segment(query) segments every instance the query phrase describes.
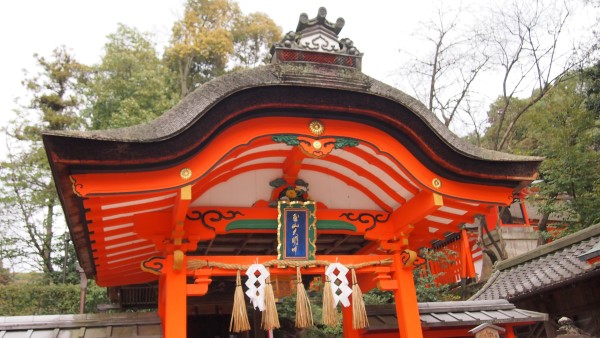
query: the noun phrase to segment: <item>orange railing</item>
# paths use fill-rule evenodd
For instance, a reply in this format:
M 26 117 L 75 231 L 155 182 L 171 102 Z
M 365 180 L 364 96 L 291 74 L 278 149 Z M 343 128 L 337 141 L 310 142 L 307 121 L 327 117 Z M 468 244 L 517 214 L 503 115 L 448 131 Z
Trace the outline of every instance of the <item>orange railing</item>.
M 434 254 L 431 255 L 434 259 L 428 259 L 428 266 L 423 268 L 428 268 L 432 275 L 437 276 L 435 280 L 437 284 L 449 284 L 456 283 L 463 279 L 476 277 L 472 251 L 467 232 L 464 228 L 460 233 L 449 239 L 441 245 L 434 248 Z

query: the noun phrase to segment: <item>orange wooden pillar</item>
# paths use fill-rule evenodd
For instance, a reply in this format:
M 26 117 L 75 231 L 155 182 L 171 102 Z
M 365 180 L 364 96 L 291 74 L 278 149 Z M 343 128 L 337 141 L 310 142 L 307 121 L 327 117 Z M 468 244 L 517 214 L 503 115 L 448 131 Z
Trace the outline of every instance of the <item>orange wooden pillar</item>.
M 164 307 L 162 325 L 163 323 L 163 338 L 185 338 L 187 335 L 187 292 L 186 283 L 185 256 L 180 251 L 176 251 L 175 254 L 168 254 L 165 260 L 165 266 L 163 270 L 163 276 L 161 276 L 161 294 L 164 298 L 162 299 Z
M 460 254 L 461 268 L 460 276 L 462 280 L 466 280 L 468 278 L 476 278 L 476 273 L 474 263 L 466 229 L 462 227 L 461 232 Z
M 393 278 L 398 282 L 398 288 L 394 290 L 394 294 L 398 324 L 400 338 L 423 338 L 415 286 L 413 276 L 413 270 L 414 266 L 405 266 L 401 258 L 401 251 L 396 251 L 393 256 L 393 265 L 394 269 Z
M 506 329 L 505 336 L 505 338 L 515 338 L 516 336 L 514 332 L 514 326 L 512 325 L 508 325 L 504 328 Z
M 342 305 L 342 314 L 343 318 L 342 321 L 343 337 L 346 338 L 359 338 L 360 336 L 358 330 L 353 329 L 353 321 L 352 306 L 344 307 Z

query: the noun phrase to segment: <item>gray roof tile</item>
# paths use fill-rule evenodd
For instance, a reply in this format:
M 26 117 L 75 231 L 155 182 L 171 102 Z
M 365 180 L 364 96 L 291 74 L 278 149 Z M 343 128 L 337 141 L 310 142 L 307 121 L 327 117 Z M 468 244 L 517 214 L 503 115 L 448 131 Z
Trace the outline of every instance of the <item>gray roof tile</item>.
M 499 263 L 490 279 L 470 300 L 483 300 L 506 299 L 510 300 L 530 294 L 535 294 L 545 289 L 555 287 L 581 277 L 597 269 L 579 257 L 600 244 L 600 223 L 572 235 L 537 248 L 530 252 Z
M 423 328 L 448 327 L 455 327 L 477 325 L 484 323 L 527 323 L 547 320 L 547 315 L 542 313 L 531 311 L 517 309 L 514 305 L 505 300 L 487 300 L 485 301 L 463 301 L 419 303 L 420 320 Z M 397 327 L 397 319 L 395 315 L 395 308 L 393 304 L 387 304 L 385 305 L 367 305 L 367 310 L 370 325 L 367 331 L 376 331 L 382 329 L 391 329 Z

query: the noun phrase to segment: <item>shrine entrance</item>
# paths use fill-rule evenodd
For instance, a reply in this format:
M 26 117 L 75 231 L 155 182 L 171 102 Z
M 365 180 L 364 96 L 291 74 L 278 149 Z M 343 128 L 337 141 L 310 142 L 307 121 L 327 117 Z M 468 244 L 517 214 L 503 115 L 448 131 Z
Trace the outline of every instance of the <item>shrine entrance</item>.
M 198 88 L 174 108 L 149 124 L 108 131 L 45 133 L 43 139 L 82 269 L 101 286 L 113 287 L 158 282 L 158 311 L 166 338 L 186 337 L 189 317 L 188 297 L 206 297 L 223 282 L 235 283 L 235 289 L 229 296 L 234 305 L 231 332 L 245 332 L 248 328 L 242 314 L 247 306 L 259 309 L 270 321 L 257 324 L 266 329 L 276 327 L 277 313 L 264 314 L 272 309 L 269 281 L 280 276 L 295 281 L 292 292 L 303 293 L 303 276 L 320 276 L 333 292 L 332 300 L 343 313 L 344 337 L 358 337 L 368 325 L 360 294 L 376 287 L 394 292 L 399 337 L 423 338 L 412 272 L 421 262 L 417 250 L 445 240 L 451 235 L 463 232 L 462 225 L 493 213 L 494 208 L 512 203 L 513 195 L 535 178 L 541 159 L 504 154 L 477 148 L 452 135 L 423 105 L 403 93 L 363 74 L 360 69 L 362 55 L 350 39 L 338 39 L 345 20 L 327 21 L 324 8 L 314 19 L 301 15 L 296 32 L 290 32 L 273 49 L 273 64 L 224 76 Z M 461 237 L 460 278 L 475 277 L 469 242 L 465 236 Z M 310 308 L 297 308 L 296 327 L 311 326 Z M 199 314 L 213 315 L 214 311 L 199 308 Z M 333 303 L 324 308 L 334 311 Z

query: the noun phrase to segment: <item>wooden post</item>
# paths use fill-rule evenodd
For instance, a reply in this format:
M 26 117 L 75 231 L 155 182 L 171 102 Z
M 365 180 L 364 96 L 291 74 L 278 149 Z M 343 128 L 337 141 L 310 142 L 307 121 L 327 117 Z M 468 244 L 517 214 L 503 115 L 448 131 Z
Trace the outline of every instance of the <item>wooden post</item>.
M 353 329 L 353 324 L 352 305 L 351 305 L 347 307 L 342 307 L 342 314 L 343 318 L 342 322 L 343 336 L 345 338 L 356 338 L 360 337 L 358 330 Z
M 421 326 L 415 287 L 413 276 L 413 267 L 405 267 L 401 259 L 401 251 L 396 251 L 393 256 L 394 271 L 393 275 L 398 284 L 398 288 L 394 292 L 396 311 L 398 320 L 399 338 L 423 338 L 423 335 Z
M 461 251 L 462 257 L 461 261 L 463 265 L 463 271 L 461 271 L 461 278 L 475 278 L 476 274 L 472 255 L 471 246 L 470 246 L 467 232 L 465 228 L 461 228 Z
M 505 338 L 515 338 L 516 336 L 514 332 L 514 326 L 510 325 L 507 325 L 506 328 Z
M 159 276 L 158 287 L 158 315 L 162 322 L 164 322 L 165 304 L 165 281 L 166 277 L 164 273 L 163 273 Z
M 164 275 L 164 281 L 161 286 L 163 288 L 162 293 L 164 296 L 164 309 L 163 332 L 164 338 L 185 338 L 187 335 L 187 295 L 186 280 L 185 255 L 179 258 L 173 254 L 169 254 L 165 261 L 165 267 L 163 271 Z M 179 265 L 180 269 L 174 269 Z

